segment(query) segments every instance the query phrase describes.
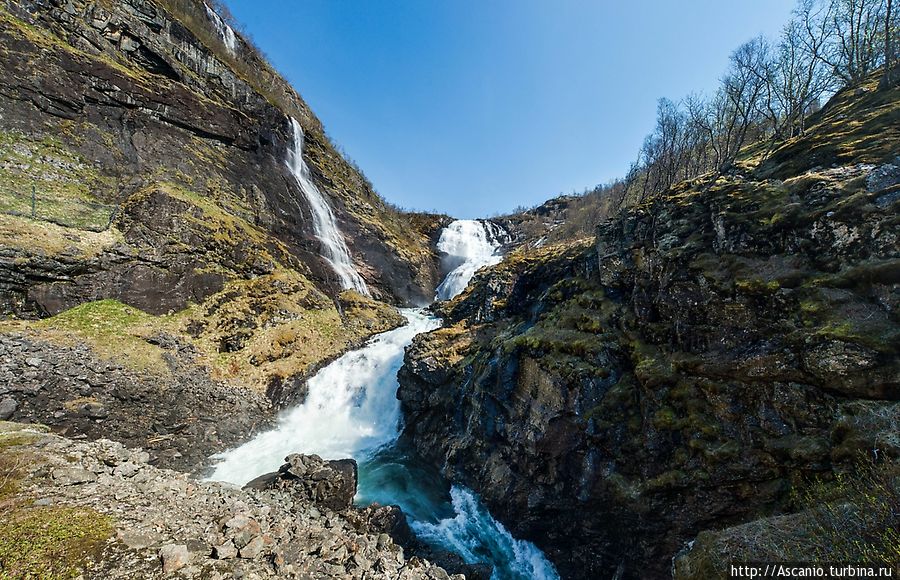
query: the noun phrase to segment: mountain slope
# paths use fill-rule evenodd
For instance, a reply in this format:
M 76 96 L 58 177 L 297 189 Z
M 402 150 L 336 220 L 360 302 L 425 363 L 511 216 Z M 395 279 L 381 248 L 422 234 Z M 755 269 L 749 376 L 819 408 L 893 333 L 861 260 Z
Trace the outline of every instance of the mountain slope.
M 386 205 L 360 173 L 338 153 L 303 100 L 255 51 L 200 0 L 1 0 L 0 5 L 0 322 L 7 365 L 0 369 L 0 417 L 43 422 L 64 433 L 114 437 L 131 445 L 148 447 L 167 465 L 188 469 L 266 423 L 276 405 L 303 398 L 305 376 L 370 336 L 403 323 L 393 305 L 423 303 L 432 297 L 438 274 L 432 239 L 443 218 L 399 213 Z M 375 299 L 342 290 L 316 236 L 312 209 L 287 163 L 294 146 L 293 118 L 304 132 L 303 156 L 343 235 L 355 265 Z
M 876 449 L 880 460 L 897 461 L 900 451 L 893 431 L 900 409 L 897 209 L 900 202 L 900 91 L 875 92 L 877 81 L 839 94 L 811 122 L 808 134 L 785 144 L 764 159 L 756 149 L 747 150 L 734 172 L 689 181 L 600 225 L 595 239 L 536 249 L 519 248 L 497 266 L 478 275 L 471 289 L 443 309 L 450 325 L 416 340 L 407 355 L 399 392 L 407 419 L 405 437 L 451 477 L 473 487 L 515 532 L 536 542 L 569 578 L 669 576 L 673 556 L 699 533 L 802 507 L 791 502 L 814 479 L 854 473 L 857 460 Z M 697 557 L 682 577 L 713 578 L 722 571 Z M 705 540 L 709 554 L 727 554 L 730 536 Z M 750 544 L 744 546 L 747 561 L 763 560 Z
M 38 2 L 6 0 L 1 8 L 4 89 L 0 106 L 5 147 L 3 201 L 9 205 L 36 185 L 39 213 L 72 214 L 91 202 L 117 206 L 116 224 L 137 210 L 132 198 L 168 182 L 187 192 L 179 200 L 197 208 L 205 202 L 221 210 L 243 228 L 224 242 L 240 247 L 246 255 L 195 257 L 167 251 L 155 272 L 161 286 L 179 286 L 161 296 L 125 295 L 132 304 L 154 312 L 183 308 L 188 300 L 201 298 L 221 288 L 223 281 L 272 268 L 262 248 L 252 246 L 254 229 L 271 245 L 284 245 L 271 256 L 276 262 L 303 261 L 307 276 L 333 291 L 333 276 L 318 256 L 308 208 L 284 161 L 293 138 L 288 116 L 297 117 L 306 132 L 305 153 L 312 171 L 328 196 L 360 269 L 379 295 L 390 301 L 422 300 L 434 284 L 428 236 L 418 233 L 404 216 L 387 208 L 362 176 L 333 149 L 319 123 L 299 96 L 238 37 L 234 48 L 225 47 L 203 2 L 151 2 L 138 0 L 107 5 L 102 2 Z M 110 268 L 85 266 L 61 286 L 94 285 L 95 293 L 116 299 L 133 277 L 131 265 L 109 264 Z M 34 284 L 26 281 L 12 288 L 21 304 L 15 311 L 52 312 L 89 296 L 81 288 L 51 290 L 51 295 L 74 294 L 59 306 L 26 295 Z M 109 269 L 125 277 L 115 286 L 90 275 L 92 271 Z M 156 246 L 177 244 L 158 233 L 141 240 Z M 224 272 L 202 272 L 204 261 L 224 262 Z M 216 246 L 205 231 L 190 246 Z M 168 190 L 156 198 L 165 205 L 172 196 Z M 235 252 L 235 248 L 212 247 L 210 251 Z M 175 235 L 184 235 L 184 223 Z

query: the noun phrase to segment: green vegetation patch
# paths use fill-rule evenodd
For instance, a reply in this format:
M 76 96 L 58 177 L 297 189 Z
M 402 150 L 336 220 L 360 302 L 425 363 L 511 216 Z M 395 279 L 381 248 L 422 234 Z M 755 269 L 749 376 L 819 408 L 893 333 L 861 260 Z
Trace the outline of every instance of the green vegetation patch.
M 69 228 L 50 222 L 35 220 L 25 216 L 7 215 L 0 213 L 0 246 L 20 250 L 27 255 L 53 255 L 66 254 L 71 257 L 90 259 L 123 240 L 121 232 L 113 228 L 100 232 L 86 231 Z
M 858 87 L 847 88 L 837 94 L 824 109 L 810 118 L 808 129 L 805 135 L 787 141 L 756 169 L 760 176 L 784 179 L 794 177 L 814 168 L 857 163 L 870 163 L 877 164 L 892 160 L 900 149 L 900 87 L 889 90 L 877 90 L 879 75 L 874 76 Z
M 79 577 L 88 562 L 99 557 L 102 550 L 114 530 L 112 520 L 108 517 L 88 508 L 64 507 L 20 507 L 0 513 L 0 580 L 27 578 L 66 579 Z
M 83 304 L 33 324 L 34 328 L 43 332 L 45 336 L 67 342 L 74 336 L 85 341 L 102 357 L 120 362 L 138 370 L 144 370 L 164 374 L 169 370 L 162 357 L 163 349 L 148 342 L 145 337 L 157 330 L 163 330 L 174 327 L 181 315 L 154 316 L 115 300 L 108 299 Z

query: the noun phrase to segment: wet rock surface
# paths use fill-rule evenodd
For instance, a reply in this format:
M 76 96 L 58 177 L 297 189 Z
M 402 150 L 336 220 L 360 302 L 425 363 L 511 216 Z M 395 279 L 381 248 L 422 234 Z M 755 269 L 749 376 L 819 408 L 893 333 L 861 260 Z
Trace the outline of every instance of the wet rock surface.
M 1 453 L 26 457 L 18 499 L 42 506 L 86 506 L 112 519 L 114 530 L 97 561 L 86 563 L 85 578 L 154 578 L 169 577 L 215 579 L 234 578 L 342 578 L 445 579 L 451 577 L 443 570 L 418 557 L 406 559 L 403 549 L 381 530 L 368 527 L 369 515 L 378 508 L 332 510 L 289 489 L 239 489 L 232 485 L 198 481 L 183 473 L 160 469 L 147 463 L 148 453 L 106 440 L 76 442 L 21 425 L 0 422 L 0 441 L 14 436 L 13 445 L 4 445 Z

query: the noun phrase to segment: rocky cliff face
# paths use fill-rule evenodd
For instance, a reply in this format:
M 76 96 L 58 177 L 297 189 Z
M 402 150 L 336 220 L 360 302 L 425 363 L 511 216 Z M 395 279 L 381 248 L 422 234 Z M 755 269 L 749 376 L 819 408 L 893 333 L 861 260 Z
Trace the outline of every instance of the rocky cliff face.
M 470 290 L 442 309 L 448 326 L 417 339 L 407 353 L 399 394 L 407 418 L 405 435 L 424 456 L 483 495 L 495 514 L 517 533 L 543 547 L 565 577 L 668 577 L 673 556 L 699 533 L 798 508 L 792 500 L 816 475 L 827 480 L 852 469 L 860 455 L 894 462 L 900 455 L 894 428 L 900 412 L 897 211 L 900 200 L 900 93 L 876 93 L 872 85 L 838 95 L 813 122 L 809 134 L 765 156 L 750 150 L 731 173 L 691 181 L 600 226 L 595 242 L 515 251 L 500 265 L 479 274 Z M 683 577 L 711 577 L 721 571 L 700 565 L 680 567 Z M 715 546 L 729 546 L 727 534 Z
M 300 272 L 329 294 L 335 292 L 334 276 L 320 257 L 306 201 L 284 163 L 292 138 L 289 116 L 299 119 L 306 134 L 305 155 L 317 181 L 329 199 L 359 268 L 378 298 L 399 303 L 422 301 L 430 295 L 436 276 L 427 232 L 419 232 L 406 217 L 388 208 L 363 177 L 337 153 L 303 100 L 238 36 L 231 47 L 218 29 L 217 17 L 198 0 L 132 0 L 114 3 L 77 0 L 7 0 L 0 5 L 3 90 L 0 94 L 0 130 L 3 146 L 0 168 L 3 204 L 14 209 L 17 197 L 27 198 L 35 185 L 39 216 L 69 220 L 94 203 L 113 205 L 112 228 L 122 236 L 92 245 L 91 253 L 66 252 L 73 239 L 56 240 L 54 233 L 34 232 L 34 240 L 5 242 L 1 291 L 4 314 L 29 315 L 52 314 L 86 301 L 113 297 L 152 313 L 180 310 L 217 292 L 230 280 L 251 278 L 286 267 Z M 82 240 L 87 234 L 75 230 L 66 235 Z M 94 220 L 103 227 L 112 210 Z
M 182 468 L 261 425 L 272 410 L 257 395 L 264 394 L 277 404 L 302 399 L 304 379 L 317 368 L 373 334 L 399 325 L 403 320 L 390 305 L 427 302 L 436 287 L 437 259 L 431 247 L 441 217 L 402 214 L 385 205 L 362 175 L 337 152 L 304 101 L 271 67 L 200 0 L 3 0 L 0 9 L 0 333 L 12 333 L 12 366 L 5 367 L 0 392 L 16 419 L 42 421 L 67 432 L 114 436 L 130 444 L 149 446 L 161 436 L 171 466 Z M 294 137 L 290 118 L 297 119 L 305 131 L 304 158 L 336 218 L 357 267 L 375 299 L 341 291 L 315 237 L 310 206 L 285 162 Z M 203 398 L 211 401 L 206 416 L 236 417 L 224 437 L 190 408 Z M 80 399 L 91 399 L 130 427 L 76 411 Z M 169 414 L 148 408 L 154 400 L 174 401 Z M 129 381 L 141 395 L 113 385 Z M 45 364 L 27 367 L 25 358 L 41 359 Z M 29 368 L 25 381 L 16 377 L 17 368 Z M 81 361 L 71 353 L 87 347 Z M 64 385 L 51 393 L 47 384 Z

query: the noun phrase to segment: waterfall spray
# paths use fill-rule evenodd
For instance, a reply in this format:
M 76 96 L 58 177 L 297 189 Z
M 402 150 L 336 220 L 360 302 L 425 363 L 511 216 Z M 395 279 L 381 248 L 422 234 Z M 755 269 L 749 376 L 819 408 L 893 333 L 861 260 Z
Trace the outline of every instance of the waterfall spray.
M 463 291 L 477 271 L 481 268 L 501 262 L 500 244 L 508 238 L 507 232 L 493 222 L 485 220 L 456 220 L 443 230 L 436 247 L 443 255 L 442 261 L 444 268 L 448 273 L 436 290 L 436 300 L 449 300 Z
M 229 52 L 233 55 L 236 53 L 237 47 L 237 38 L 234 31 L 208 4 L 204 3 L 207 14 L 212 21 L 219 35 Z

